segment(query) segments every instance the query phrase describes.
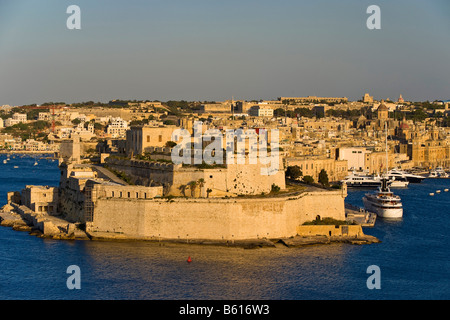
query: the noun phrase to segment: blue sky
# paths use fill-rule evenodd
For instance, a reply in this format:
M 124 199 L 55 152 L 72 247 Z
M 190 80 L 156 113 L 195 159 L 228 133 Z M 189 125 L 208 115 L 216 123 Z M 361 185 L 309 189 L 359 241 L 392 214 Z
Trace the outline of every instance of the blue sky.
M 405 99 L 416 100 L 450 99 L 450 4 L 444 0 L 419 1 L 415 0 L 366 1 L 362 0 L 273 1 L 261 0 L 220 1 L 208 0 L 132 0 L 126 1 L 104 0 L 0 0 L 0 104 L 18 105 L 51 101 L 77 102 L 90 100 L 106 102 L 113 99 L 156 99 L 164 101 L 172 99 L 200 100 L 249 99 L 275 99 L 281 96 L 345 96 L 352 100 L 360 99 L 366 91 L 378 99 L 385 98 L 397 99 L 400 93 Z M 381 7 L 381 30 L 370 30 L 366 28 L 367 7 L 373 3 Z M 66 8 L 74 3 L 81 8 L 81 30 L 68 30 Z

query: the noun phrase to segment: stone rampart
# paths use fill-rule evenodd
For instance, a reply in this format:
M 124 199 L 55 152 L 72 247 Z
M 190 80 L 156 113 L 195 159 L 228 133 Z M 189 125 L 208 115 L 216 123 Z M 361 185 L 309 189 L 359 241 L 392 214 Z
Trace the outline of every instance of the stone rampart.
M 364 235 L 362 229 L 361 225 L 335 225 L 337 226 L 331 225 L 302 225 L 297 227 L 297 234 L 300 236 L 338 236 L 359 237 Z
M 344 196 L 341 191 L 325 191 L 323 192 L 306 192 L 296 196 L 285 196 L 261 198 L 195 199 L 180 198 L 170 199 L 139 199 L 97 198 L 94 207 L 92 222 L 87 223 L 87 231 L 124 235 L 128 238 L 147 239 L 191 239 L 236 240 L 266 238 L 282 238 L 294 236 L 298 233 L 297 227 L 308 221 L 314 220 L 317 216 L 339 220 L 345 220 Z

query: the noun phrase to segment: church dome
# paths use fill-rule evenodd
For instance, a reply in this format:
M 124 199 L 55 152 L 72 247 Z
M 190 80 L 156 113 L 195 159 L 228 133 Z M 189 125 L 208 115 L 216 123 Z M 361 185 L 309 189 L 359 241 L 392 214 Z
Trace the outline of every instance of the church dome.
M 409 125 L 407 123 L 403 122 L 400 126 L 400 129 L 406 130 L 404 129 L 410 129 Z

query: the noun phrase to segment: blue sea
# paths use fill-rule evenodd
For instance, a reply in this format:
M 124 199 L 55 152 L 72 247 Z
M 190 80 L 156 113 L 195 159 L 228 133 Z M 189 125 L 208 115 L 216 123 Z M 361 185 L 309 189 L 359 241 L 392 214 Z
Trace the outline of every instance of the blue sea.
M 399 221 L 385 221 L 378 219 L 374 228 L 364 228 L 365 233 L 378 237 L 382 243 L 361 246 L 345 244 L 317 245 L 303 248 L 273 248 L 251 249 L 190 245 L 160 244 L 141 242 L 66 241 L 43 239 L 5 227 L 0 227 L 0 299 L 38 300 L 117 300 L 177 300 L 181 299 L 214 300 L 385 300 L 407 299 L 446 300 L 450 298 L 450 222 L 450 192 L 444 192 L 444 188 L 450 188 L 450 179 L 433 180 L 428 178 L 421 184 L 412 184 L 406 189 L 395 189 L 396 193 L 402 197 L 404 208 L 404 218 Z M 1 163 L 7 155 L 0 155 L 0 205 L 6 204 L 6 192 L 14 190 L 20 190 L 27 185 L 58 185 L 60 175 L 56 161 L 40 159 L 36 167 L 34 156 L 16 156 L 7 164 Z M 67 281 L 71 274 L 66 272 L 71 265 L 79 266 L 81 289 L 68 289 Z M 368 289 L 367 282 L 369 277 L 368 268 L 373 265 L 379 267 L 379 289 Z M 349 191 L 347 202 L 362 206 L 361 198 L 366 191 Z M 437 190 L 443 190 L 440 194 L 428 195 Z M 187 264 L 188 256 L 193 260 Z

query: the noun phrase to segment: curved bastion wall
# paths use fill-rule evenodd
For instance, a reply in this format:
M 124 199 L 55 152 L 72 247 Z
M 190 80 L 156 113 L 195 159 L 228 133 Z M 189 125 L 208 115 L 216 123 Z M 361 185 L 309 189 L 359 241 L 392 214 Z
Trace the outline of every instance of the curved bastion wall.
M 298 235 L 297 227 L 320 216 L 322 218 L 330 217 L 339 220 L 345 220 L 345 209 L 344 202 L 346 195 L 346 190 L 322 191 L 307 192 L 294 196 L 284 196 L 261 198 L 195 199 L 175 198 L 171 200 L 165 199 L 127 199 L 102 196 L 93 199 L 93 212 L 91 221 L 86 223 L 86 231 L 93 233 L 108 233 L 112 238 L 115 234 L 132 239 L 199 239 L 222 240 L 239 240 L 263 238 L 284 238 Z

